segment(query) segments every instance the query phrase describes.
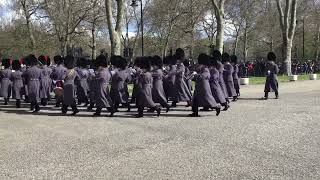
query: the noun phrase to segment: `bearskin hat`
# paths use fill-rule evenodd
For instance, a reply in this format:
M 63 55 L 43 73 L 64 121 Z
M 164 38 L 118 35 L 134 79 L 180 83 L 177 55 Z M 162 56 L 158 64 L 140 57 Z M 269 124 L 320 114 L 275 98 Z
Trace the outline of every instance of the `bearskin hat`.
M 207 67 L 210 63 L 210 57 L 206 54 L 203 53 L 199 55 L 198 58 L 198 64 L 203 65 L 207 65 Z
M 151 68 L 151 58 L 149 57 L 143 57 L 141 61 L 141 63 L 140 68 L 143 69 L 150 70 Z
M 117 65 L 117 67 L 124 70 L 124 68 L 125 70 L 128 64 L 127 60 L 124 58 L 120 56 L 119 55 L 117 62 L 118 60 Z
M 223 63 L 228 62 L 230 62 L 230 55 L 227 53 L 223 53 L 222 56 L 222 61 Z
M 64 64 L 67 69 L 71 69 L 75 68 L 77 63 L 76 64 L 76 60 L 73 56 L 69 55 L 65 57 Z
M 96 59 L 97 66 L 100 67 L 98 66 L 104 67 L 108 67 L 108 62 L 107 57 L 102 54 L 100 55 L 96 58 Z
M 153 56 L 152 59 L 152 66 L 156 66 L 160 68 L 162 68 L 163 64 L 161 57 L 156 55 L 157 56 Z
M 34 66 L 38 65 L 38 60 L 35 55 L 31 54 L 30 54 L 27 59 L 28 59 L 28 62 L 30 66 Z
M 269 52 L 267 56 L 267 60 L 270 61 L 275 61 L 276 60 L 276 56 L 274 52 Z
M 184 60 L 185 56 L 185 53 L 183 49 L 182 48 L 178 48 L 177 50 L 176 48 L 175 57 L 179 60 Z
M 9 68 L 11 65 L 11 60 L 9 59 L 3 59 L 2 62 L 2 67 L 3 65 L 5 69 Z
M 19 60 L 14 60 L 12 63 L 12 69 L 16 71 L 21 69 L 21 64 Z
M 230 56 L 231 62 L 233 62 L 234 64 L 238 64 L 238 59 L 236 55 L 232 55 Z
M 63 63 L 63 57 L 59 55 L 55 56 L 54 57 L 54 63 L 58 65 L 64 64 Z

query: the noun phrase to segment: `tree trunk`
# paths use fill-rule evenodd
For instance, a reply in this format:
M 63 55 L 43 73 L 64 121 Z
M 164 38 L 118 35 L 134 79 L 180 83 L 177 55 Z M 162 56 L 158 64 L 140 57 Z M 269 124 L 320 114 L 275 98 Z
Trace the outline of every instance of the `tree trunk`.
M 282 8 L 282 4 L 281 0 L 277 0 L 276 2 L 279 15 L 280 25 L 282 32 L 283 44 L 282 53 L 284 60 L 286 64 L 286 71 L 287 75 L 292 75 L 291 70 L 291 60 L 292 44 L 295 32 L 296 24 L 297 5 L 297 1 L 295 0 L 286 0 L 285 7 L 285 12 Z
M 243 43 L 244 43 L 243 50 L 243 58 L 245 63 L 247 59 L 247 54 L 248 46 L 247 48 L 248 44 L 248 40 L 247 35 L 248 35 L 247 31 L 247 27 L 246 25 L 245 29 Z
M 107 23 L 109 32 L 111 47 L 111 55 L 121 55 L 121 42 L 122 26 L 124 18 L 124 4 L 123 0 L 117 0 L 117 15 L 115 28 L 113 27 L 113 23 L 112 18 L 113 20 L 112 7 L 112 0 L 105 0 L 106 13 L 107 19 Z
M 218 49 L 221 53 L 223 52 L 224 40 L 224 31 L 225 21 L 223 15 L 220 14 L 222 13 L 217 13 L 219 14 L 217 18 L 217 28 L 216 45 L 216 49 Z
M 96 35 L 95 33 L 96 29 L 95 22 L 93 22 L 92 27 L 92 44 L 91 46 L 92 50 L 92 54 L 91 56 L 92 60 L 96 59 Z
M 237 31 L 235 40 L 234 45 L 233 54 L 236 55 L 237 55 L 238 44 L 239 38 L 239 31 Z
M 320 37 L 320 26 L 318 23 L 317 28 L 317 32 L 315 46 L 315 60 L 318 61 L 319 59 L 319 51 Z
M 293 44 L 292 40 L 288 40 L 288 41 L 284 50 L 285 50 L 285 54 L 286 58 L 285 56 L 286 71 L 287 75 L 292 75 L 291 68 L 292 51 L 292 42 Z

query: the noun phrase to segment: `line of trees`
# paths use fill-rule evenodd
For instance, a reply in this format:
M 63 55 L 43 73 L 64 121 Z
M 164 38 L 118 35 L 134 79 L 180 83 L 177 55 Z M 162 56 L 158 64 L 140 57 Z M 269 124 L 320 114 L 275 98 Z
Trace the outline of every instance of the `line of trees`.
M 190 58 L 195 58 L 200 52 L 208 52 L 212 48 L 238 55 L 242 61 L 246 61 L 263 58 L 268 51 L 274 51 L 278 54 L 279 60 L 285 63 L 287 68 L 287 74 L 291 74 L 291 60 L 299 58 L 305 60 L 311 59 L 318 60 L 320 48 L 320 2 L 316 0 L 160 0 L 142 0 L 143 4 L 145 49 L 145 55 L 157 54 L 165 57 L 175 47 L 184 47 L 187 51 Z M 103 49 L 111 54 L 121 55 L 124 48 L 132 48 L 136 57 L 141 53 L 141 40 L 140 8 L 131 7 L 132 0 L 14 0 L 8 5 L 15 17 L 10 21 L 1 21 L 0 30 L 0 56 L 22 56 L 29 53 L 44 54 L 52 55 L 57 54 L 65 55 L 72 52 L 74 48 L 81 47 L 86 54 L 94 59 L 98 51 Z

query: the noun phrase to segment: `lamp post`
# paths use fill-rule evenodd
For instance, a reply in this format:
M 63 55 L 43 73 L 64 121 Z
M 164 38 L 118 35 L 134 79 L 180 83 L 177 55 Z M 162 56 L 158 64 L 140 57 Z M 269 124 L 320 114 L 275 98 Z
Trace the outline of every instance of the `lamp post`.
M 132 0 L 132 2 L 130 6 L 135 8 L 140 5 L 137 4 L 137 1 L 141 2 L 140 3 L 141 13 L 141 49 L 142 47 L 141 51 L 141 55 L 144 56 L 144 27 L 143 23 L 144 25 L 143 20 L 143 5 L 142 0 L 136 0 Z

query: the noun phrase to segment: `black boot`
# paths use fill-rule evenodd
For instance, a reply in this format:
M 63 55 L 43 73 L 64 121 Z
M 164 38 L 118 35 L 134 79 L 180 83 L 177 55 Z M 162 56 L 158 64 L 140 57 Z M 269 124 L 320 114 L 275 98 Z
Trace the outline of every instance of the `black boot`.
M 156 107 L 157 115 L 157 117 L 159 117 L 161 113 L 161 108 L 160 107 Z
M 222 104 L 224 107 L 223 111 L 226 111 L 231 107 L 227 104 L 229 103 L 226 103 Z
M 86 109 L 90 111 L 94 108 L 95 103 L 94 105 L 94 103 L 90 103 L 89 107 Z
M 174 101 L 174 103 L 173 101 L 171 107 L 177 107 L 176 103 L 177 104 L 178 103 Z
M 268 92 L 265 92 L 264 100 L 268 100 Z
M 76 105 L 75 105 L 71 106 L 71 107 L 73 111 L 72 116 L 75 116 L 78 112 L 79 114 L 79 111 Z
M 21 101 L 22 100 L 18 99 L 16 101 L 16 108 L 21 108 Z
M 127 108 L 127 112 L 130 112 L 131 111 L 131 107 L 130 103 L 126 103 L 128 104 L 126 105 L 128 109 Z
M 143 112 L 144 108 L 142 107 L 138 107 L 138 115 L 135 116 L 138 118 L 142 118 L 143 116 Z
M 30 105 L 30 111 L 34 111 L 35 105 L 36 104 L 32 103 Z
M 276 99 L 279 99 L 279 94 L 277 90 L 275 93 Z
M 41 101 L 41 105 L 43 106 L 47 106 L 47 99 L 46 98 L 42 98 Z
M 233 98 L 233 102 L 236 102 L 238 100 L 238 96 L 234 96 Z
M 9 98 L 4 98 L 4 105 L 8 105 Z
M 216 111 L 216 116 L 219 116 L 221 112 L 221 108 L 220 107 L 216 107 L 214 108 Z
M 60 110 L 62 110 L 62 114 L 67 114 L 68 108 L 68 106 L 64 105 L 62 105 L 62 109 Z
M 96 112 L 92 115 L 95 116 L 101 116 L 101 114 L 102 108 L 96 108 Z
M 166 112 L 167 114 L 170 110 L 170 106 L 168 104 L 166 107 Z
M 38 113 L 40 111 L 40 107 L 38 103 L 35 103 L 35 111 L 34 109 L 33 113 Z
M 27 95 L 25 95 L 25 100 L 24 101 L 25 103 L 29 103 L 29 99 Z
M 198 113 L 198 106 L 193 105 L 192 108 L 192 112 L 194 113 L 187 115 L 190 117 L 200 117 Z

